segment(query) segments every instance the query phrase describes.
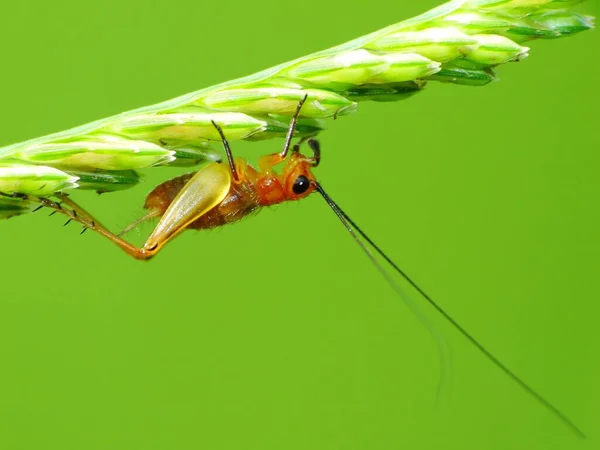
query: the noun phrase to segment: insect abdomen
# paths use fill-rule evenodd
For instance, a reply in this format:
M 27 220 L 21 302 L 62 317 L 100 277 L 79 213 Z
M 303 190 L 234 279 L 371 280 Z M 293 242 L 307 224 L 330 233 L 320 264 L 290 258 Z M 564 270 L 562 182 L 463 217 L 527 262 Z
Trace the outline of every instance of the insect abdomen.
M 239 183 L 232 182 L 229 192 L 225 198 L 221 203 L 188 226 L 189 229 L 209 229 L 235 222 L 240 220 L 258 210 L 260 206 L 257 194 L 253 185 L 246 181 Z
M 229 192 L 223 201 L 214 208 L 190 224 L 187 228 L 192 229 L 208 229 L 213 228 L 237 221 L 256 211 L 260 207 L 259 199 L 254 186 L 250 181 L 246 180 L 238 184 L 232 181 Z M 174 178 L 163 183 L 156 187 L 147 197 L 144 208 L 157 211 L 157 216 L 162 216 L 180 191 L 185 185 L 195 174 L 191 173 Z
M 152 210 L 156 210 L 160 213 L 156 215 L 162 216 L 177 195 L 185 185 L 196 173 L 190 173 L 169 180 L 159 185 L 148 194 L 145 201 L 144 208 Z

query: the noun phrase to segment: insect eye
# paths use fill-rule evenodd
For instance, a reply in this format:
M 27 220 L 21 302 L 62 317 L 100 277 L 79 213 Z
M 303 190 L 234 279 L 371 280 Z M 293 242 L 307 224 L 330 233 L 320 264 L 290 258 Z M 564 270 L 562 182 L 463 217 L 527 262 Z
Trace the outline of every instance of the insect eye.
M 294 194 L 299 195 L 300 195 L 304 193 L 308 190 L 310 186 L 310 182 L 307 177 L 306 178 L 303 174 L 296 179 L 292 188 Z

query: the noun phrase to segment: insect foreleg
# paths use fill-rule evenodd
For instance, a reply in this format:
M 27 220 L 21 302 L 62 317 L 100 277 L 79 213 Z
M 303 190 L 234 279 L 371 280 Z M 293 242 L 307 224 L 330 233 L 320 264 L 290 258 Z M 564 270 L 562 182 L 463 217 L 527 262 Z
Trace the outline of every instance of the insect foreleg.
M 302 108 L 308 97 L 306 94 L 299 103 L 292 118 L 283 148 L 281 152 L 268 155 L 261 157 L 258 164 L 260 171 L 268 171 L 285 160 L 291 147 L 291 142 L 293 138 L 300 113 Z M 293 147 L 294 152 L 299 152 L 299 144 Z

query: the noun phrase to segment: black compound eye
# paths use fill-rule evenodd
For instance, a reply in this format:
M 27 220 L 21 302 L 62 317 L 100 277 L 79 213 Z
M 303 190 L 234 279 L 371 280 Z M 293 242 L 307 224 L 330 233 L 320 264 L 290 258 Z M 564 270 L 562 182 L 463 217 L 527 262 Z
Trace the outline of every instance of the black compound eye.
M 310 186 L 310 182 L 308 178 L 303 175 L 300 175 L 295 181 L 292 189 L 295 195 L 300 195 L 304 193 L 308 190 Z

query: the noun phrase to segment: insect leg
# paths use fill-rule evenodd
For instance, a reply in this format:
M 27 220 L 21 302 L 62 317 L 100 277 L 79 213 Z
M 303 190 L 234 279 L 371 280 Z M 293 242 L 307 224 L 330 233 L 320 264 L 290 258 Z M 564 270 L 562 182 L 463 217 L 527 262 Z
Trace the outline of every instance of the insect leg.
M 147 260 L 156 255 L 165 244 L 185 229 L 193 222 L 223 201 L 229 191 L 231 183 L 231 174 L 227 167 L 219 163 L 213 163 L 194 174 L 184 185 L 170 204 L 142 248 L 138 248 L 111 232 L 95 221 L 86 223 L 73 217 L 85 226 L 101 234 L 119 246 L 127 253 L 137 259 Z M 79 213 L 83 218 L 91 218 L 91 216 L 69 199 L 64 198 L 63 203 Z
M 235 162 L 232 153 L 228 140 L 227 140 L 221 127 L 213 120 L 212 123 L 218 132 L 221 138 L 222 142 L 228 161 L 233 179 L 234 181 L 238 182 L 242 181 L 237 170 Z
M 307 93 L 300 101 L 297 107 L 290 123 L 290 127 L 289 127 L 284 146 L 280 154 L 280 160 L 282 161 L 286 158 L 289 151 L 291 145 L 291 141 L 293 137 L 299 116 L 302 108 L 308 97 Z
M 310 147 L 313 152 L 312 165 L 313 167 L 317 167 L 319 165 L 321 158 L 321 150 L 320 143 L 318 140 L 314 139 L 309 139 L 308 142 L 309 147 Z
M 300 101 L 291 120 L 284 146 L 281 152 L 264 156 L 259 159 L 259 167 L 261 171 L 266 171 L 270 169 L 285 160 L 289 152 L 299 116 L 302 108 L 308 97 L 306 94 Z M 300 144 L 293 146 L 293 152 L 298 152 Z
M 124 240 L 121 236 L 111 232 L 77 204 L 65 195 L 57 195 L 61 203 L 54 202 L 44 198 L 30 198 L 41 204 L 69 217 L 69 219 L 81 223 L 85 229 L 90 229 L 102 235 L 117 245 L 128 254 L 139 260 L 147 260 L 153 257 L 166 243 L 177 235 L 193 222 L 219 204 L 226 196 L 229 191 L 231 180 L 230 170 L 220 163 L 212 163 L 196 173 L 187 181 L 167 208 L 154 230 L 141 249 Z M 141 219 L 144 220 L 161 214 L 151 211 Z M 126 230 L 136 225 L 139 221 L 130 226 Z
M 136 247 L 112 233 L 91 215 L 65 194 L 57 194 L 55 197 L 60 201 L 57 202 L 45 197 L 37 197 L 28 195 L 27 200 L 38 203 L 53 210 L 53 214 L 58 213 L 62 214 L 68 217 L 68 222 L 75 221 L 83 225 L 84 228 L 82 233 L 87 229 L 93 230 L 116 244 L 130 255 L 137 259 L 148 259 L 148 256 L 144 249 L 140 249 Z

